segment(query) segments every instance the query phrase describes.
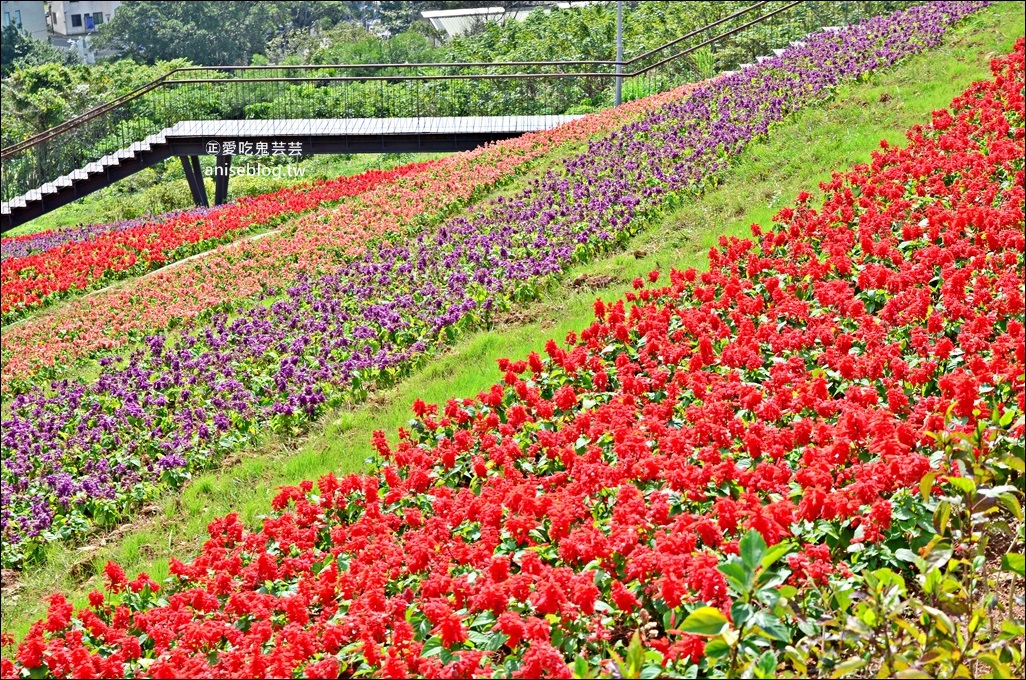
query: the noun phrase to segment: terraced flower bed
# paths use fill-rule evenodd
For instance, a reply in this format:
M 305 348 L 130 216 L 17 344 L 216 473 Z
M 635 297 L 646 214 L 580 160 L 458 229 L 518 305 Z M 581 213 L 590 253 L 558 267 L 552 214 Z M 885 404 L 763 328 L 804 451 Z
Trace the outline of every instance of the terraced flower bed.
M 4 677 L 108 674 L 159 677 L 334 677 L 343 676 L 516 677 L 796 676 L 853 674 L 1012 677 L 1023 672 L 1022 625 L 1005 601 L 976 602 L 962 590 L 986 565 L 1010 575 L 1009 594 L 1022 590 L 1022 444 L 1026 419 L 1023 276 L 1026 272 L 1024 145 L 1026 43 L 1020 38 L 1012 55 L 993 61 L 994 80 L 975 84 L 927 125 L 909 131 L 907 147 L 884 147 L 869 164 L 834 176 L 818 209 L 803 194 L 749 240 L 727 239 L 710 252 L 710 271 L 654 272 L 621 301 L 595 301 L 595 323 L 537 355 L 499 362 L 505 379 L 474 399 L 413 405 L 416 419 L 393 440 L 375 434 L 379 457 L 369 474 L 325 478 L 281 490 L 259 531 L 248 531 L 233 514 L 210 523 L 210 537 L 196 561 L 172 561 L 172 577 L 162 585 L 108 564 L 106 589 L 78 611 L 56 594 L 47 617 L 0 664 Z M 996 554 L 981 535 L 1007 537 Z
M 41 250 L 14 257 L 5 257 L 0 265 L 0 308 L 4 324 L 71 294 L 108 284 L 113 281 L 130 277 L 207 250 L 256 228 L 270 229 L 289 217 L 307 212 L 316 207 L 366 192 L 381 184 L 430 168 L 431 162 L 410 164 L 386 171 L 370 170 L 357 175 L 286 188 L 264 195 L 243 198 L 229 205 L 184 212 L 154 221 L 137 224 L 133 221 L 54 234 L 31 235 L 13 242 L 21 248 L 40 246 Z
M 435 231 L 424 230 L 398 246 L 385 241 L 370 249 L 368 238 L 342 239 L 338 230 L 367 225 L 320 212 L 303 219 L 297 228 L 332 235 L 332 250 L 360 253 L 328 276 L 299 278 L 268 306 L 257 306 L 233 319 L 223 314 L 169 343 L 162 335 L 148 337 L 146 349 L 123 359 L 107 359 L 96 381 L 55 383 L 50 390 L 36 388 L 14 399 L 3 431 L 3 563 L 10 566 L 33 561 L 48 542 L 75 540 L 95 527 L 123 521 L 132 509 L 245 444 L 262 431 L 296 433 L 328 407 L 404 376 L 426 350 L 489 318 L 493 311 L 533 296 L 540 285 L 572 264 L 625 241 L 659 205 L 710 180 L 732 154 L 792 110 L 827 97 L 834 85 L 937 43 L 945 28 L 978 5 L 937 2 L 839 31 L 822 33 L 759 66 L 700 85 L 689 95 L 590 145 L 588 151 L 567 161 L 564 175 L 552 172 L 512 199 L 498 199 L 470 218 L 456 218 Z M 465 176 L 486 177 L 488 167 L 499 176 L 510 163 L 497 153 L 490 164 L 468 165 Z M 270 277 L 270 271 L 251 250 L 236 263 Z M 315 260 L 325 251 L 295 236 L 287 243 Z M 403 195 L 390 186 L 381 188 L 383 204 L 391 209 Z M 452 199 L 419 193 L 426 205 L 449 204 Z M 395 224 L 391 212 L 377 211 L 380 223 Z
M 105 359 L 103 373 L 90 383 L 55 383 L 50 390 L 36 388 L 13 399 L 3 432 L 3 564 L 32 562 L 47 543 L 79 538 L 95 526 L 117 524 L 165 487 L 182 484 L 194 470 L 217 465 L 222 457 L 264 431 L 298 433 L 327 407 L 364 394 L 369 384 L 386 385 L 405 374 L 424 351 L 534 293 L 546 278 L 631 236 L 637 219 L 681 191 L 694 191 L 724 165 L 723 153 L 733 153 L 788 113 L 828 95 L 831 86 L 936 43 L 947 26 L 976 5 L 941 3 L 919 7 L 839 32 L 824 33 L 751 70 L 704 84 L 688 95 L 615 132 L 565 163 L 565 174 L 551 172 L 517 197 L 496 200 L 470 218 L 457 218 L 435 231 L 425 230 L 398 246 L 386 242 L 365 250 L 370 236 L 389 232 L 404 213 L 412 222 L 471 192 L 464 184 L 448 185 L 449 194 L 437 191 L 442 180 L 437 174 L 403 194 L 392 184 L 365 195 L 351 220 L 344 211 L 322 211 L 304 218 L 288 239 L 268 246 L 247 245 L 239 258 L 203 258 L 201 267 L 239 267 L 255 290 L 283 284 L 290 270 L 274 273 L 269 265 L 299 250 L 305 272 L 342 253 L 351 257 L 329 277 L 302 277 L 276 293 L 284 293 L 232 320 L 224 314 L 168 343 L 162 335 L 148 337 L 146 349 L 123 359 Z M 512 156 L 486 150 L 448 163 L 482 183 L 570 134 L 558 133 L 518 142 L 524 154 Z M 222 294 L 249 292 L 239 277 Z M 366 204 L 379 222 L 369 224 Z M 396 202 L 416 209 L 398 211 Z
M 394 170 L 393 179 L 360 194 L 360 200 L 339 207 L 328 205 L 310 215 L 282 224 L 277 232 L 255 242 L 235 243 L 213 250 L 204 257 L 97 294 L 61 305 L 50 314 L 34 317 L 5 330 L 2 339 L 2 376 L 0 386 L 5 393 L 24 391 L 30 382 L 41 383 L 62 375 L 62 370 L 87 358 L 118 349 L 149 334 L 208 317 L 213 310 L 236 310 L 261 292 L 294 282 L 298 276 L 328 273 L 384 235 L 404 238 L 408 230 L 416 231 L 438 223 L 440 219 L 498 183 L 508 181 L 532 162 L 562 146 L 573 144 L 622 125 L 672 99 L 680 97 L 687 87 L 632 102 L 615 110 L 592 115 L 554 130 L 531 134 L 450 157 L 423 167 L 414 165 Z

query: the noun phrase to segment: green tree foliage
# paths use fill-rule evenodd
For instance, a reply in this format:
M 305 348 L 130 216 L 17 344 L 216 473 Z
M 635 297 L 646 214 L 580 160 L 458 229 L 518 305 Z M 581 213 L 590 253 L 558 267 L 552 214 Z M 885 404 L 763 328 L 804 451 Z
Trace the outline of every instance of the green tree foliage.
M 142 66 L 127 60 L 93 65 L 69 65 L 52 62 L 31 65 L 21 60 L 8 78 L 4 78 L 0 94 L 0 102 L 2 147 L 6 147 L 32 135 L 50 128 L 91 108 L 139 87 L 174 68 L 189 65 L 185 59 L 159 63 L 153 66 Z
M 78 63 L 78 58 L 74 53 L 60 49 L 32 37 L 11 23 L 0 31 L 0 76 L 5 78 L 19 65 L 33 66 L 48 63 L 55 63 L 67 65 Z
M 448 45 L 451 61 L 538 61 L 561 60 L 611 60 L 615 58 L 615 37 L 616 7 L 613 1 L 567 8 L 543 8 L 535 11 L 524 21 L 489 22 L 480 33 L 453 38 Z M 624 57 L 628 59 L 672 40 L 691 30 L 703 26 L 751 4 L 747 2 L 647 2 L 625 3 L 624 22 Z
M 123 3 L 112 19 L 100 27 L 95 44 L 99 49 L 113 49 L 125 56 L 147 64 L 182 57 L 201 65 L 228 65 L 249 63 L 253 56 L 265 52 L 270 37 L 309 28 L 320 23 L 332 25 L 341 21 L 358 20 L 366 11 L 366 3 L 331 1 L 243 1 L 239 2 L 138 0 Z
M 307 62 L 313 64 L 412 63 L 420 63 L 436 61 L 445 57 L 445 51 L 435 47 L 429 39 L 418 33 L 407 31 L 383 40 L 369 34 L 358 40 L 342 41 L 333 41 L 312 51 Z

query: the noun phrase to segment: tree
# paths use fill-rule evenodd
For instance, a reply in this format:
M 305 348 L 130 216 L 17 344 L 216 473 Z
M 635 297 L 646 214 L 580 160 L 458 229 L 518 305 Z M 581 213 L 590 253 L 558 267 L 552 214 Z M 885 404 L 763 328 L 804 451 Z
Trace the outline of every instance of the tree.
M 78 58 L 73 52 L 62 50 L 47 43 L 36 39 L 21 30 L 13 23 L 0 30 L 0 76 L 7 78 L 17 65 L 39 65 L 47 63 L 54 63 L 66 65 L 72 65 L 78 63 Z
M 100 27 L 94 46 L 100 49 L 113 49 L 130 58 L 146 63 L 183 57 L 201 65 L 226 65 L 249 62 L 251 55 L 263 51 L 271 21 L 270 9 L 254 2 L 198 2 L 142 0 L 124 3 L 110 21 Z
M 100 27 L 94 45 L 101 49 L 112 49 L 134 60 L 152 64 L 159 60 L 169 60 L 182 57 L 201 65 L 225 65 L 248 64 L 254 54 L 263 54 L 270 38 L 304 30 L 321 23 L 330 25 L 360 17 L 365 3 L 333 1 L 243 1 L 237 2 L 140 0 L 124 3 L 110 21 Z

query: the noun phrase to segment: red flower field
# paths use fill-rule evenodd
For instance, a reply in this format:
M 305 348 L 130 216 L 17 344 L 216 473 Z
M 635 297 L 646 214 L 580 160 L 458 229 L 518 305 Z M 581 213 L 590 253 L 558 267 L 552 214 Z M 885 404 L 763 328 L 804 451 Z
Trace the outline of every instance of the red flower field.
M 91 240 L 71 242 L 50 250 L 5 260 L 2 264 L 0 310 L 7 317 L 43 306 L 60 295 L 146 271 L 211 248 L 255 227 L 270 228 L 285 218 L 307 212 L 318 206 L 363 193 L 381 184 L 431 167 L 432 162 L 410 164 L 385 171 L 370 170 L 355 176 L 285 188 L 269 194 L 245 198 L 224 207 L 217 207 L 201 216 L 189 212 L 169 220 L 160 220 L 129 229 L 102 234 Z

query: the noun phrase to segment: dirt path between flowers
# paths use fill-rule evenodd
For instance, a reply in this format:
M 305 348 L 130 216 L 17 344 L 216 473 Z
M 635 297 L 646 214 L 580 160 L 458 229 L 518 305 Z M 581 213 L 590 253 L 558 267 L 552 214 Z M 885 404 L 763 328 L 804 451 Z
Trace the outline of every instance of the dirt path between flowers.
M 261 239 L 279 232 L 280 228 L 274 229 L 246 236 L 242 238 L 221 244 L 204 252 L 198 253 L 170 263 L 159 268 L 137 276 L 128 277 L 82 295 L 80 299 L 86 299 L 131 283 L 145 280 L 153 276 L 180 266 L 188 262 L 209 256 L 223 248 Z M 48 314 L 53 313 L 61 307 L 59 303 L 42 310 L 37 313 L 5 325 L 5 329 L 12 328 L 31 320 L 44 317 Z
M 180 266 L 188 262 L 206 257 L 224 248 L 247 242 L 254 241 L 278 233 L 281 229 L 274 229 L 267 231 L 261 232 L 228 242 L 206 251 L 192 255 L 136 277 L 132 277 L 115 282 L 103 288 L 88 293 L 82 298 L 88 298 L 116 288 L 127 283 L 141 281 L 160 273 Z

